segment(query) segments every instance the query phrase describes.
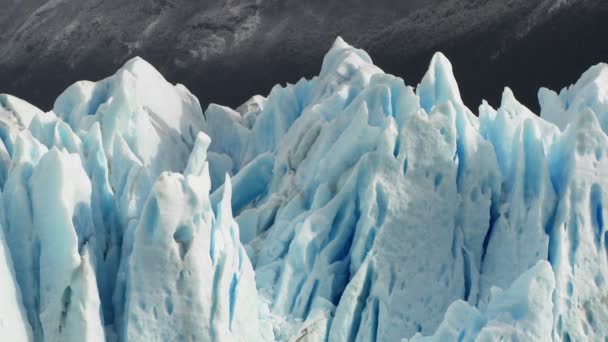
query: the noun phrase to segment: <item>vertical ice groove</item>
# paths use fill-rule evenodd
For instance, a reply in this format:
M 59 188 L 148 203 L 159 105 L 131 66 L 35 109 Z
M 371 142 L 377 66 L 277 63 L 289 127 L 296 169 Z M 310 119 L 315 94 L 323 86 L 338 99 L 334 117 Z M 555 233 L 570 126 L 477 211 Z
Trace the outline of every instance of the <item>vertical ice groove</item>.
M 2 304 L 0 308 L 0 335 L 13 338 L 20 341 L 31 341 L 33 338 L 32 329 L 28 321 L 26 311 L 22 301 L 23 299 L 22 292 L 16 279 L 13 263 L 7 244 L 3 228 L 6 224 L 3 211 L 0 207 L 1 226 L 0 231 L 0 298 L 2 298 Z M 0 192 L 0 199 L 4 196 Z

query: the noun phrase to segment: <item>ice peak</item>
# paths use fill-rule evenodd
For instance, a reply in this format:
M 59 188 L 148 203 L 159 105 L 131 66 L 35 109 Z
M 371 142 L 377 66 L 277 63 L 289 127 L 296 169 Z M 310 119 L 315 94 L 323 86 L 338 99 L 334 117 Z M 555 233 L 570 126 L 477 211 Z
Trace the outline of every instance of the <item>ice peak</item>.
M 383 71 L 374 65 L 370 56 L 364 51 L 353 47 L 338 37 L 324 58 L 323 63 L 319 77 L 329 84 L 339 85 L 355 79 L 353 83 L 357 84 L 362 82 L 366 84 L 371 76 L 382 72 Z
M 509 87 L 505 87 L 502 95 L 501 100 L 500 109 L 504 109 L 511 117 L 520 116 L 520 115 L 526 118 L 531 117 L 536 117 L 536 115 L 520 102 L 518 101 L 513 92 Z
M 209 136 L 202 132 L 198 133 L 192 152 L 185 169 L 184 174 L 187 175 L 193 175 L 200 176 L 203 172 L 205 165 L 207 162 L 207 150 L 211 142 Z
M 332 45 L 330 50 L 339 49 L 343 49 L 352 48 L 352 46 L 345 42 L 341 36 L 338 36 L 334 41 Z
M 420 98 L 420 102 L 422 107 L 427 113 L 431 112 L 433 107 L 441 104 L 447 101 L 451 101 L 458 104 L 462 104 L 459 88 L 453 73 L 452 66 L 446 56 L 440 52 L 434 54 L 430 64 L 428 70 L 421 81 L 416 90 L 417 94 Z
M 148 79 L 154 78 L 160 80 L 165 80 L 158 70 L 151 64 L 144 59 L 138 56 L 135 56 L 126 62 L 118 71 L 127 71 L 131 73 L 137 77 L 145 77 Z
M 543 88 L 540 89 L 538 95 L 541 106 L 541 117 L 555 124 L 563 131 L 566 129 L 567 125 L 576 119 L 576 116 L 586 108 L 592 109 L 599 121 L 604 131 L 608 133 L 608 64 L 600 63 L 588 69 L 575 84 L 565 88 L 558 95 L 553 91 Z
M 507 106 L 513 103 L 515 103 L 519 104 L 519 102 L 517 101 L 513 92 L 509 87 L 505 87 L 502 94 L 501 101 L 501 106 Z

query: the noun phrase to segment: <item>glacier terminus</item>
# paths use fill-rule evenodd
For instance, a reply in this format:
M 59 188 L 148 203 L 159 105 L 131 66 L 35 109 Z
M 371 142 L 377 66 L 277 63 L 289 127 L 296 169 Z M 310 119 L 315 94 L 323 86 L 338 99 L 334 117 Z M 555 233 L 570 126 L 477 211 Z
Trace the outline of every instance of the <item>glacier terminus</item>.
M 132 59 L 113 75 L 98 82 L 79 81 L 64 91 L 47 113 L 11 95 L 0 95 L 0 339 L 8 341 L 417 341 L 608 341 L 608 228 L 606 224 L 608 188 L 608 64 L 593 65 L 575 84 L 558 93 L 544 88 L 539 90 L 540 116 L 527 109 L 507 87 L 497 109 L 484 102 L 473 111 L 464 104 L 448 58 L 437 52 L 416 88 L 376 67 L 368 54 L 337 38 L 324 60 L 318 76 L 275 88 L 265 97 L 257 95 L 236 109 L 211 104 L 204 112 L 197 98 L 180 84 L 173 85 L 141 57 Z

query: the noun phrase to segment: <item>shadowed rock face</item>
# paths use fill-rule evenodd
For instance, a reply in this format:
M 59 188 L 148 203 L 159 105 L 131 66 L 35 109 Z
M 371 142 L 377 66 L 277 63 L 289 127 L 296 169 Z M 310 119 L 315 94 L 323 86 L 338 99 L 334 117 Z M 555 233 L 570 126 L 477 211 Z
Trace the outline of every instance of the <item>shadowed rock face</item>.
M 158 67 L 170 81 L 183 83 L 197 95 L 204 106 L 211 102 L 235 106 L 243 102 L 253 94 L 267 93 L 273 84 L 291 82 L 317 74 L 323 55 L 337 35 L 368 51 L 385 71 L 401 76 L 410 84 L 418 83 L 433 52 L 442 50 L 453 62 L 465 103 L 474 108 L 485 98 L 495 105 L 504 85 L 509 84 L 524 104 L 537 109 L 536 93 L 539 86 L 558 88 L 570 83 L 589 65 L 608 60 L 608 48 L 599 42 L 608 34 L 608 25 L 603 18 L 608 14 L 608 3 L 600 0 L 474 0 L 342 1 L 249 0 L 231 1 L 207 0 L 74 1 L 62 0 L 0 0 L 3 10 L 0 14 L 0 91 L 17 95 L 45 109 L 50 109 L 55 98 L 70 84 L 79 79 L 99 79 L 109 75 L 132 56 L 139 55 Z

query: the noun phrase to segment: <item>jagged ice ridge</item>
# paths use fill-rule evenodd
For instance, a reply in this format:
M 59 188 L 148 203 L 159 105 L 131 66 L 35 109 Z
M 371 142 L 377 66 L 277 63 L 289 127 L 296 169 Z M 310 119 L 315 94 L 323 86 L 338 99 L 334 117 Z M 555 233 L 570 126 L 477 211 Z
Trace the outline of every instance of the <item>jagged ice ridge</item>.
M 605 218 L 608 179 L 608 65 L 595 65 L 574 85 L 558 93 L 540 89 L 541 118 L 519 103 L 507 87 L 498 110 L 483 102 L 477 116 L 463 104 L 449 61 L 439 53 L 433 57 L 428 71 L 416 89 L 374 66 L 369 56 L 338 38 L 324 60 L 319 77 L 272 89 L 268 97 L 255 96 L 236 110 L 211 104 L 204 114 L 197 99 L 183 85 L 170 85 L 151 65 L 136 57 L 112 76 L 99 82 L 79 82 L 69 87 L 46 113 L 10 95 L 0 95 L 0 336 L 17 341 L 467 341 L 521 340 L 550 341 L 605 340 L 608 336 L 608 235 Z

